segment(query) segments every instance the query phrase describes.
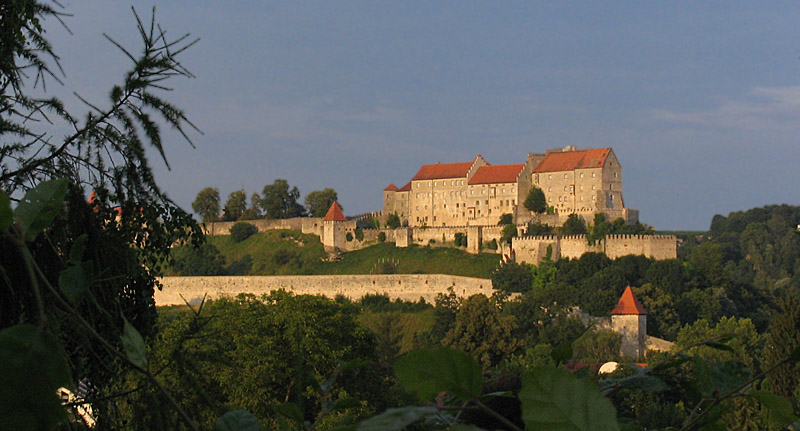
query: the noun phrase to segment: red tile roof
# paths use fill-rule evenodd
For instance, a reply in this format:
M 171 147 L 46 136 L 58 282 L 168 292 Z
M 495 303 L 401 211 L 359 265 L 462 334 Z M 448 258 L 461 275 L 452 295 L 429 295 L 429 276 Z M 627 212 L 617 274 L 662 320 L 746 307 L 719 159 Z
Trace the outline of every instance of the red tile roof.
M 323 221 L 348 221 L 343 214 L 341 209 L 337 202 L 333 202 L 327 213 L 323 219 Z
M 630 286 L 627 286 L 618 303 L 611 313 L 613 315 L 646 315 L 647 313 L 642 305 L 634 294 Z
M 568 171 L 576 169 L 595 168 L 603 167 L 611 148 L 602 148 L 600 149 L 593 149 L 577 151 L 555 152 L 548 153 L 540 163 L 534 168 L 535 173 L 547 172 Z
M 386 191 L 398 191 L 398 189 L 395 184 L 392 183 L 383 190 Z
M 407 184 L 402 187 L 398 190 L 399 192 L 410 191 L 411 189 L 411 182 L 408 182 Z
M 510 164 L 508 165 L 495 165 L 483 166 L 477 169 L 476 173 L 472 177 L 469 182 L 469 184 L 511 183 L 517 182 L 520 173 L 525 165 L 523 164 Z
M 451 178 L 464 178 L 472 166 L 474 162 L 470 161 L 471 162 L 455 163 L 440 163 L 428 165 L 423 165 L 412 179 L 412 181 L 417 180 L 429 180 Z

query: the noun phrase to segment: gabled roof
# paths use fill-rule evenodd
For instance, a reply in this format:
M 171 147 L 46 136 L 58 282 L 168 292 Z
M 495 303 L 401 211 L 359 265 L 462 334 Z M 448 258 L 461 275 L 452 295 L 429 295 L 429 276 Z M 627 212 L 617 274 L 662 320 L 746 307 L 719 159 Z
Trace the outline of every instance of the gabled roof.
M 646 311 L 634 294 L 630 286 L 627 286 L 618 303 L 611 313 L 613 315 L 647 315 Z
M 419 180 L 429 180 L 451 178 L 464 178 L 472 166 L 474 162 L 470 161 L 471 162 L 455 163 L 440 163 L 427 165 L 423 165 L 412 179 L 412 181 Z
M 411 189 L 411 182 L 409 182 L 406 184 L 397 191 L 401 192 L 410 191 Z
M 331 206 L 322 221 L 348 221 L 343 214 L 341 209 L 337 202 L 333 202 Z
M 398 191 L 398 189 L 395 184 L 392 183 L 383 190 L 386 191 Z
M 575 169 L 598 168 L 603 167 L 610 152 L 611 148 L 603 148 L 599 149 L 593 149 L 576 151 L 554 152 L 549 152 L 533 171 L 536 173 L 547 172 L 570 171 Z
M 523 164 L 510 164 L 508 165 L 489 165 L 478 168 L 476 172 L 469 181 L 469 185 L 479 184 L 502 183 L 513 183 L 517 182 L 520 173 L 525 165 Z

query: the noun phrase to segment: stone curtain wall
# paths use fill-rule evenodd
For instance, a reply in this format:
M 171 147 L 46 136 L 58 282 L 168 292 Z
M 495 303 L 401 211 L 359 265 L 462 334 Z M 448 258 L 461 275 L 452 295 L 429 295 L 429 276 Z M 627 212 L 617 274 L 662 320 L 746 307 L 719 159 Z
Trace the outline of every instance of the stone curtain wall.
M 270 219 L 248 220 L 240 220 L 243 222 L 251 224 L 257 227 L 259 232 L 264 232 L 270 230 L 293 230 L 300 231 L 305 234 L 313 234 L 318 236 L 322 236 L 322 218 L 308 217 L 299 217 L 287 219 Z M 213 222 L 211 223 L 200 223 L 203 230 L 206 235 L 229 235 L 231 227 L 238 222 Z
M 416 301 L 423 297 L 426 302 L 433 304 L 438 293 L 447 293 L 448 288 L 452 288 L 457 295 L 465 298 L 478 293 L 488 296 L 492 294 L 491 280 L 477 278 L 435 274 L 384 274 L 379 275 L 331 275 L 309 276 L 219 276 L 197 277 L 164 277 L 159 280 L 163 286 L 163 290 L 156 290 L 154 297 L 157 306 L 181 305 L 185 304 L 184 299 L 191 304 L 198 304 L 205 294 L 209 300 L 225 296 L 233 297 L 241 293 L 248 293 L 259 295 L 282 289 L 298 294 L 322 295 L 332 299 L 339 294 L 355 300 L 367 294 L 387 294 L 389 298 Z
M 586 252 L 597 252 L 604 253 L 612 259 L 628 255 L 641 255 L 660 260 L 677 258 L 677 237 L 670 235 L 609 235 L 603 240 L 597 241 L 596 245 L 590 245 L 584 235 L 567 236 L 561 237 L 554 235 L 550 236 L 529 236 L 514 238 L 513 243 L 517 261 L 538 264 L 545 255 L 547 246 L 552 246 L 552 259 L 565 258 L 578 258 Z

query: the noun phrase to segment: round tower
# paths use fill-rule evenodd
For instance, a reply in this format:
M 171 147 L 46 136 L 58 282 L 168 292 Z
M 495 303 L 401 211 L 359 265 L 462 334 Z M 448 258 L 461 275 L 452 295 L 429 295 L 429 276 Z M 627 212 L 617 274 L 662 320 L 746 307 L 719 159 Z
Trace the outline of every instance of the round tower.
M 640 358 L 646 353 L 646 342 L 647 336 L 646 321 L 647 313 L 642 305 L 634 294 L 630 286 L 627 286 L 618 303 L 611 313 L 612 330 L 618 333 L 622 336 L 621 345 L 621 355 L 635 360 Z

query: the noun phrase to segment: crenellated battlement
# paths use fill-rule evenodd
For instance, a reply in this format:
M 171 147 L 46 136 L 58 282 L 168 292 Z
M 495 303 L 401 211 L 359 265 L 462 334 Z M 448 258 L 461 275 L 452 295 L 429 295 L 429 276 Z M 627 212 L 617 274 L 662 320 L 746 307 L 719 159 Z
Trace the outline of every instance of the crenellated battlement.
M 588 252 L 602 252 L 612 259 L 628 255 L 641 255 L 656 259 L 677 259 L 677 236 L 667 235 L 613 234 L 599 240 L 593 244 L 589 243 L 586 235 L 569 235 L 561 236 L 557 235 L 525 236 L 512 239 L 512 245 L 518 261 L 538 264 L 548 252 L 546 247 L 550 247 L 550 255 L 551 259 L 568 258 L 578 258 Z

